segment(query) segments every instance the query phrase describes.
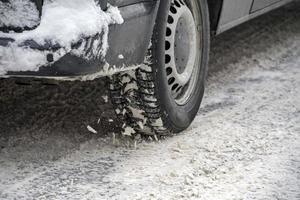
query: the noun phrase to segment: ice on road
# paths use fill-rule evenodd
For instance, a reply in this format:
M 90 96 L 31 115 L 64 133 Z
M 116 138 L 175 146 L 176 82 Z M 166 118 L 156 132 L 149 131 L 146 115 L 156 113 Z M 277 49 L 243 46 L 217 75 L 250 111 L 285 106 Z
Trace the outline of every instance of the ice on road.
M 185 132 L 158 142 L 139 143 L 136 148 L 126 148 L 122 145 L 116 146 L 111 135 L 101 137 L 101 131 L 91 136 L 89 140 L 70 141 L 56 133 L 58 130 L 45 125 L 47 131 L 36 134 L 30 134 L 31 129 L 24 125 L 15 130 L 8 137 L 6 130 L 2 129 L 0 133 L 6 142 L 2 142 L 0 152 L 0 199 L 113 199 L 177 199 L 226 200 L 254 199 L 283 200 L 300 200 L 300 5 L 299 1 L 272 12 L 223 34 L 212 41 L 211 61 L 206 93 L 199 113 L 191 127 Z M 17 112 L 7 108 L 11 106 L 13 101 L 9 100 L 4 108 L 5 112 Z M 78 137 L 79 133 L 72 133 L 69 138 Z M 0 124 L 11 124 L 3 118 Z M 29 144 L 19 140 L 36 141 Z M 10 114 L 4 114 L 8 119 L 13 120 Z M 11 84 L 6 79 L 1 85 Z M 2 90 L 0 96 L 9 95 Z M 59 153 L 60 148 L 65 153 Z M 23 110 L 26 114 L 26 105 Z M 42 120 L 46 123 L 51 120 Z

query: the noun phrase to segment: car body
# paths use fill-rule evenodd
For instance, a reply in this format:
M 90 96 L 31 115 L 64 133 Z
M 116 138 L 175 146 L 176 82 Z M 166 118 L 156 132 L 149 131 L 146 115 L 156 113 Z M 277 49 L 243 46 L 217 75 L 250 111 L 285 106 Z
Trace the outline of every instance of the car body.
M 110 47 L 105 57 L 95 59 L 87 60 L 69 53 L 58 60 L 48 65 L 39 67 L 37 71 L 9 71 L 5 74 L 0 75 L 0 77 L 35 77 L 59 79 L 91 79 L 134 68 L 143 63 L 151 38 L 158 10 L 159 0 L 100 0 L 100 5 L 104 10 L 107 3 L 119 8 L 121 14 L 124 19 L 124 23 L 120 25 L 111 25 L 109 28 L 109 35 L 108 42 Z M 287 3 L 292 0 L 207 0 L 209 10 L 211 31 L 212 35 L 217 35 L 235 26 Z M 61 47 L 50 44 L 40 45 L 32 41 L 27 41 L 22 44 L 22 47 L 43 51 L 59 49 Z M 4 37 L 0 37 L 0 47 L 5 47 L 15 42 L 8 36 Z M 42 11 L 42 0 L 34 0 L 39 10 Z M 81 43 L 88 38 L 84 38 L 73 44 L 74 48 Z M 104 69 L 108 65 L 113 67 L 113 72 Z M 5 3 L 8 0 L 0 0 Z M 32 31 L 33 28 L 25 31 Z M 1 31 L 6 28 L 1 27 Z M 51 54 L 49 58 L 51 61 Z

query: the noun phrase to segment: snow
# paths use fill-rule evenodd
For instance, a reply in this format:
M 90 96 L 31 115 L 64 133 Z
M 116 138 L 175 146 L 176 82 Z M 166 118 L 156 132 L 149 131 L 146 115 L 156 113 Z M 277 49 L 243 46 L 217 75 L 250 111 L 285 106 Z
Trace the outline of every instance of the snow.
M 32 1 L 28 0 L 9 0 L 5 3 L 1 1 L 0 2 L 0 27 L 4 26 L 11 27 L 9 26 L 22 28 L 27 27 L 31 28 L 37 25 L 38 25 L 40 19 L 38 10 L 37 10 L 35 5 Z
M 72 51 L 71 45 L 75 43 L 82 38 L 87 38 L 91 36 L 99 35 L 99 39 L 93 44 L 93 50 L 92 55 L 86 56 L 84 50 L 85 42 L 78 49 L 74 50 L 74 54 L 89 59 L 92 57 L 104 57 L 109 47 L 108 41 L 109 27 L 110 24 L 120 24 L 124 22 L 118 8 L 111 6 L 108 7 L 107 11 L 102 11 L 99 5 L 98 6 L 94 0 L 71 0 L 46 0 L 43 7 L 43 13 L 40 24 L 36 29 L 29 31 L 25 31 L 21 33 L 0 33 L 0 37 L 4 37 L 12 38 L 16 41 L 14 44 L 7 47 L 1 47 L 0 68 L 0 75 L 4 74 L 8 71 L 26 71 L 30 70 L 34 71 L 38 70 L 40 66 L 49 64 L 45 58 L 49 52 L 40 52 L 36 50 L 31 50 L 26 48 L 16 47 L 27 40 L 33 40 L 42 46 L 47 43 L 60 45 L 62 48 L 59 53 L 53 52 L 57 59 L 67 53 Z M 26 64 L 24 68 L 20 67 L 21 60 L 27 60 Z M 34 63 L 32 58 L 30 58 L 33 52 L 35 56 Z M 22 56 L 17 56 L 19 51 L 23 51 Z M 7 56 L 4 58 L 4 54 Z
M 134 118 L 137 119 L 144 121 L 145 124 L 146 119 L 144 113 L 144 111 L 140 109 L 132 107 L 133 106 L 128 106 L 128 108 L 131 112 Z
M 124 131 L 121 133 L 125 136 L 131 136 L 135 134 L 136 132 L 132 127 L 126 126 L 128 127 L 125 127 Z
M 89 125 L 87 127 L 88 131 L 90 131 L 92 133 L 97 134 L 97 131 Z
M 108 96 L 107 95 L 103 95 L 102 97 L 105 103 L 109 102 L 108 101 Z
M 121 54 L 119 54 L 118 57 L 120 60 L 124 59 L 124 56 Z
M 109 138 L 101 137 L 112 130 L 102 126 L 98 134 L 89 134 L 95 136 L 82 142 L 79 138 L 83 139 L 82 132 L 71 130 L 72 134 L 50 126 L 58 124 L 50 118 L 53 108 L 48 109 L 49 115 L 35 113 L 31 120 L 25 121 L 26 125 L 16 119 L 21 112 L 31 112 L 33 103 L 41 107 L 54 104 L 47 104 L 52 89 L 27 89 L 22 93 L 19 86 L 15 86 L 15 95 L 5 101 L 12 109 L 4 109 L 10 112 L 0 123 L 4 127 L 10 124 L 19 125 L 11 132 L 2 132 L 1 136 L 9 135 L 8 140 L 2 139 L 0 155 L 0 200 L 21 199 L 105 199 L 196 200 L 299 200 L 300 194 L 300 74 L 300 8 L 299 3 L 284 9 L 280 9 L 226 33 L 213 40 L 210 68 L 205 95 L 200 111 L 191 127 L 182 133 L 159 141 L 137 143 L 132 141 L 132 148 L 128 148 L 129 141 L 113 132 Z M 90 90 L 84 91 L 82 83 L 77 84 L 74 82 L 71 89 L 84 94 L 72 98 L 80 104 L 79 112 L 86 112 L 108 105 L 98 103 L 87 105 L 81 102 L 92 94 Z M 14 106 L 20 98 L 20 94 L 29 94 L 37 97 L 35 101 L 22 102 L 19 106 Z M 79 120 L 71 121 L 68 127 L 81 127 L 83 121 L 90 119 L 78 113 Z M 64 109 L 74 109 L 63 96 L 56 102 L 63 105 Z M 75 113 L 71 112 L 60 116 L 53 116 L 58 121 L 67 119 Z M 46 117 L 45 123 L 39 126 L 35 125 L 40 116 Z M 6 96 L 11 93 L 6 88 L 0 93 Z
M 4 47 L 0 46 L 0 75 L 4 75 L 7 71 L 37 71 L 41 65 L 42 66 L 48 64 L 47 57 L 47 56 L 50 52 L 52 54 L 54 59 L 53 60 L 54 62 L 58 60 L 60 58 L 66 53 L 65 49 L 59 49 L 59 50 L 55 52 L 47 51 L 40 51 L 27 48 L 20 47 L 15 44 L 11 44 L 7 47 Z

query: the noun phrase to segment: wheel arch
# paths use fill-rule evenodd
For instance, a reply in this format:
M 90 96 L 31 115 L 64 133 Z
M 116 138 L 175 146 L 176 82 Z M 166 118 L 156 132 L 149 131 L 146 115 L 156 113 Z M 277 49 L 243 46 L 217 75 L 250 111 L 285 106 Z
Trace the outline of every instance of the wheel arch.
M 209 10 L 210 20 L 210 25 L 211 31 L 214 35 L 216 33 L 218 26 L 222 9 L 223 5 L 223 0 L 207 0 Z

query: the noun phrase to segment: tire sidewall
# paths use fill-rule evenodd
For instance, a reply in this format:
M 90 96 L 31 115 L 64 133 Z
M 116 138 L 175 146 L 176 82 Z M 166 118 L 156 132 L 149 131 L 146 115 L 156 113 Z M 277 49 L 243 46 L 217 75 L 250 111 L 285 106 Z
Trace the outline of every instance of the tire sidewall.
M 165 67 L 165 38 L 167 22 L 171 0 L 162 0 L 160 4 L 155 28 L 153 33 L 152 46 L 153 65 L 154 69 L 153 71 L 156 85 L 156 95 L 160 104 L 162 120 L 165 126 L 173 132 L 179 132 L 187 128 L 191 123 L 195 117 L 199 109 L 203 96 L 204 92 L 205 80 L 207 72 L 208 59 L 209 55 L 209 43 L 210 39 L 209 18 L 208 9 L 206 0 L 201 0 L 197 1 L 199 8 L 202 21 L 202 36 L 201 40 L 202 46 L 202 52 L 200 64 L 200 70 L 198 70 L 198 80 L 195 84 L 195 89 L 188 102 L 184 105 L 178 105 L 172 96 L 168 83 Z

